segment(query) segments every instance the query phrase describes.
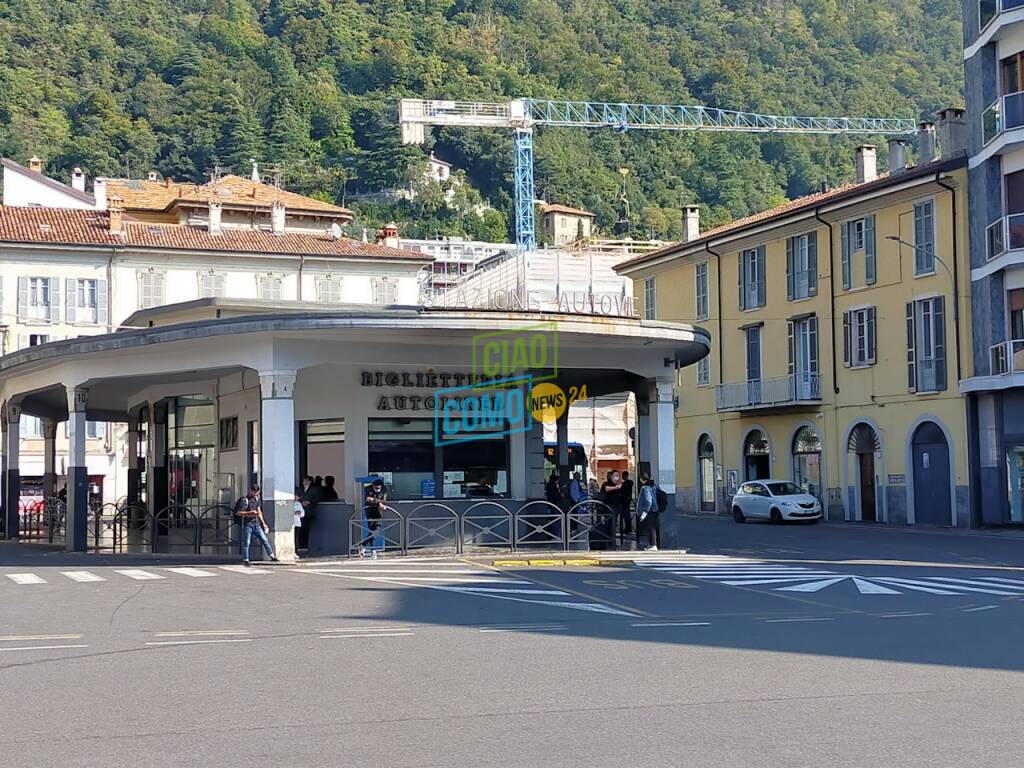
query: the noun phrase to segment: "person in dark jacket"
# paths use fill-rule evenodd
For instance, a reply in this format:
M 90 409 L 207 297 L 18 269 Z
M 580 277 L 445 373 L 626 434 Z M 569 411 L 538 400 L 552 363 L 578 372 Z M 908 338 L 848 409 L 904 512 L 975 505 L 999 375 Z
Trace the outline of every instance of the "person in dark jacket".
M 335 487 L 335 476 L 325 476 L 324 481 L 324 486 L 322 496 L 322 501 L 335 501 L 339 500 L 339 496 Z

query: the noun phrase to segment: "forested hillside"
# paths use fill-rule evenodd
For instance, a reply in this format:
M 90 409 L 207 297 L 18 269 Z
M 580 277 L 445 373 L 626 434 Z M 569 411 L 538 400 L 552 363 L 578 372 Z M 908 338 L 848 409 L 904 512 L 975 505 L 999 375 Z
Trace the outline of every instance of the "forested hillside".
M 408 182 L 426 152 L 398 145 L 397 99 L 404 96 L 469 99 L 533 96 L 694 104 L 777 113 L 920 117 L 961 102 L 962 41 L 957 0 L 310 0 L 4 0 L 0 5 L 0 154 L 22 161 L 34 153 L 47 159 L 46 171 L 65 178 L 71 166 L 82 166 L 91 175 L 142 175 L 151 167 L 176 178 L 201 179 L 216 165 L 247 174 L 249 157 L 284 166 L 288 188 L 333 200 Z M 619 167 L 630 168 L 627 184 L 636 235 L 678 236 L 681 204 L 700 201 L 711 221 L 723 221 L 804 193 L 824 181 L 839 182 L 852 173 L 849 149 L 854 143 L 817 138 L 644 134 L 541 129 L 536 142 L 536 191 L 547 198 L 592 209 L 605 228 L 618 218 Z M 363 206 L 357 226 L 391 215 L 403 219 L 405 232 L 502 236 L 510 209 L 511 137 L 502 132 L 455 131 L 436 134 L 435 152 L 469 174 L 464 204 L 450 209 L 439 194 L 425 194 L 395 209 Z M 476 189 L 498 210 L 482 218 L 471 212 Z

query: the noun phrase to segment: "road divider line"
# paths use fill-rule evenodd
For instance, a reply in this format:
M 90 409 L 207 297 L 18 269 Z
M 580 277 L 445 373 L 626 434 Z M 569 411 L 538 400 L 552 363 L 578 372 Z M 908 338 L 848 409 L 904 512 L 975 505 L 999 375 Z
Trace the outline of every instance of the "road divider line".
M 630 627 L 641 628 L 653 628 L 660 627 L 683 626 L 710 626 L 710 622 L 643 622 L 641 623 L 631 623 Z
M 270 571 L 255 567 L 242 565 L 220 565 L 219 569 L 230 572 L 248 575 L 269 575 Z
M 478 630 L 482 633 L 497 633 L 520 632 L 547 632 L 566 631 L 569 627 L 521 627 L 513 629 L 512 628 L 496 629 L 484 629 Z
M 965 612 L 976 612 L 990 610 L 1000 607 L 996 605 L 984 605 L 975 607 L 962 609 Z
M 344 633 L 373 632 L 411 632 L 414 630 L 410 627 L 340 627 L 338 628 L 329 628 L 318 630 L 322 633 L 333 633 L 331 632 Z
M 41 634 L 37 635 L 16 635 L 0 636 L 0 642 L 21 642 L 32 641 L 55 640 L 75 640 L 83 638 L 83 634 Z
M 166 578 L 164 576 L 140 569 L 127 569 L 123 570 L 115 570 L 115 572 L 134 580 L 162 580 Z
M 46 580 L 33 573 L 13 573 L 11 574 L 6 574 L 7 578 L 17 584 L 21 585 L 42 584 L 47 584 Z
M 191 645 L 207 644 L 228 643 L 245 643 L 252 642 L 252 638 L 234 638 L 232 639 L 210 639 L 188 640 L 145 642 L 145 646 L 168 646 Z
M 364 639 L 378 638 L 405 637 L 414 636 L 414 632 L 392 632 L 390 633 L 383 633 L 337 634 L 332 634 L 320 635 L 320 639 L 355 639 L 359 638 Z
M 79 649 L 90 647 L 85 644 L 68 644 L 66 645 L 54 645 L 34 646 L 12 647 L 0 647 L 0 652 L 30 651 L 37 650 Z
M 198 568 L 192 567 L 169 567 L 165 570 L 178 574 L 196 578 L 211 577 L 216 577 L 218 574 Z
M 905 613 L 875 614 L 876 617 L 885 618 L 901 618 L 918 617 L 931 616 L 931 613 L 921 612 L 907 612 Z
M 797 618 L 765 619 L 765 623 L 786 623 L 809 622 L 834 621 L 834 618 L 824 617 L 801 617 Z
M 96 574 L 86 571 L 65 571 L 60 573 L 75 582 L 85 583 L 92 582 L 104 582 L 106 579 Z

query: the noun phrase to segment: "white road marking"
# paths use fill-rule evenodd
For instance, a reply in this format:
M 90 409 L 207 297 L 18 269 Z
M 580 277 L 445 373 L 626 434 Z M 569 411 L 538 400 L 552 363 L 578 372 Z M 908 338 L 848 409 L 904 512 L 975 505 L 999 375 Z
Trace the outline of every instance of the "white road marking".
M 40 584 L 44 584 L 48 582 L 34 573 L 13 573 L 11 574 L 6 574 L 7 578 L 19 585 Z
M 459 584 L 488 583 L 501 583 L 526 584 L 531 583 L 521 579 L 497 577 L 489 578 L 428 577 L 384 576 L 351 576 L 345 573 L 345 576 L 365 581 L 380 582 L 393 582 L 397 583 L 412 582 L 416 585 L 426 582 Z
M 956 585 L 963 584 L 977 586 L 982 586 L 990 589 L 995 588 L 1006 590 L 1011 590 L 1015 589 L 1020 590 L 1024 589 L 1024 584 L 1017 586 L 1011 586 L 999 584 L 993 584 L 985 581 L 979 580 L 945 577 L 929 577 L 936 581 L 947 582 Z M 1004 594 L 1016 594 L 1011 591 Z
M 985 605 L 976 607 L 963 609 L 964 612 L 976 612 L 989 610 L 998 608 L 1000 606 L 994 605 Z
M 997 577 L 978 577 L 987 582 L 995 582 L 1008 584 L 1016 586 L 1024 587 L 1024 580 L 1012 579 Z
M 550 629 L 554 628 L 561 629 L 567 629 L 567 626 L 561 624 L 548 622 L 549 623 L 526 623 L 516 624 L 488 625 L 480 627 L 480 631 L 488 630 L 492 631 L 497 630 L 516 630 L 521 629 L 526 630 L 545 629 Z
M 83 634 L 41 634 L 39 635 L 21 635 L 17 636 L 13 635 L 4 636 L 0 636 L 0 642 L 21 642 L 32 641 L 55 640 L 73 640 L 82 638 Z
M 148 642 L 144 644 L 147 646 L 169 646 L 192 645 L 206 644 L 229 643 L 245 643 L 252 642 L 252 638 L 237 638 L 235 639 L 214 639 L 192 640 L 165 641 L 155 642 Z
M 319 630 L 322 633 L 333 633 L 331 632 L 344 633 L 371 632 L 412 632 L 414 628 L 408 627 L 398 627 L 388 626 L 386 627 L 349 627 L 327 628 Z
M 676 626 L 709 626 L 711 622 L 642 622 L 638 623 L 631 623 L 630 627 L 643 628 L 667 627 Z
M 475 592 L 494 593 L 536 594 L 541 595 L 570 596 L 565 591 L 554 590 L 526 589 L 503 588 L 483 587 L 477 587 L 463 587 L 462 589 L 470 590 Z
M 482 633 L 491 633 L 524 632 L 539 632 L 564 631 L 569 628 L 562 626 L 560 627 L 526 627 L 514 628 L 484 629 L 478 630 Z
M 904 613 L 876 614 L 877 617 L 884 618 L 900 618 L 917 617 L 930 616 L 933 614 L 921 612 L 921 613 L 906 612 Z
M 733 586 L 742 586 L 781 583 L 796 581 L 804 581 L 808 578 L 805 576 L 790 576 L 788 577 L 778 577 L 754 579 L 747 578 L 745 579 L 732 579 L 721 581 L 722 584 Z M 814 577 L 820 580 L 821 576 Z M 816 581 L 815 583 L 820 583 L 820 581 Z
M 104 582 L 106 579 L 96 574 L 86 571 L 69 571 L 60 573 L 75 582 Z
M 377 569 L 352 567 L 344 569 L 315 569 L 314 572 L 323 573 L 344 573 L 348 575 L 361 575 L 378 576 L 392 574 L 401 574 L 404 578 L 405 574 L 431 574 L 454 575 L 488 575 L 494 572 L 467 568 L 457 569 L 433 569 L 411 568 L 402 569 L 388 568 Z
M 951 595 L 955 596 L 960 593 L 951 590 L 938 588 L 935 586 L 931 586 L 926 582 L 921 582 L 905 579 L 893 577 L 875 577 L 876 581 L 881 581 L 901 588 L 933 594 L 942 595 Z
M 861 594 L 903 594 L 898 591 L 879 584 L 876 584 L 858 577 L 853 577 L 852 580 Z
M 164 580 L 164 576 L 140 569 L 127 569 L 125 570 L 116 570 L 115 572 L 135 580 Z
M 802 584 L 777 588 L 778 591 L 809 592 L 816 592 L 835 584 L 846 579 L 846 575 L 835 578 L 829 578 Z
M 249 575 L 269 575 L 270 572 L 266 570 L 243 565 L 223 565 L 218 566 L 221 570 Z
M 1008 591 L 1007 588 L 996 589 L 994 584 L 991 588 L 983 588 L 973 587 L 958 583 L 952 584 L 946 583 L 950 581 L 960 581 L 953 579 L 942 579 L 938 577 L 931 577 L 934 581 L 924 582 L 917 580 L 888 577 L 880 577 L 879 580 L 905 587 L 913 588 L 913 585 L 935 587 L 941 588 L 938 594 L 960 594 L 960 592 L 973 592 L 997 595 L 1010 596 L 1019 594 L 1018 592 Z M 944 587 L 955 591 L 940 591 Z M 941 582 L 936 584 L 936 580 Z
M 35 646 L 13 647 L 0 647 L 0 652 L 26 651 L 41 650 L 72 649 L 89 647 L 88 645 L 82 644 L 70 644 L 66 645 L 53 645 Z
M 362 638 L 367 639 L 374 638 L 403 637 L 414 636 L 414 632 L 392 632 L 390 633 L 378 633 L 342 634 L 334 634 L 320 635 L 320 639 L 351 639 Z
M 193 567 L 170 567 L 165 569 L 171 572 L 196 578 L 209 577 L 215 577 L 219 574 L 213 572 Z
M 834 618 L 822 617 L 803 617 L 799 618 L 766 619 L 764 623 L 788 623 L 811 622 L 834 621 Z
M 182 630 L 184 631 L 164 632 L 155 633 L 155 637 L 190 637 L 213 636 L 242 636 L 250 634 L 248 630 Z

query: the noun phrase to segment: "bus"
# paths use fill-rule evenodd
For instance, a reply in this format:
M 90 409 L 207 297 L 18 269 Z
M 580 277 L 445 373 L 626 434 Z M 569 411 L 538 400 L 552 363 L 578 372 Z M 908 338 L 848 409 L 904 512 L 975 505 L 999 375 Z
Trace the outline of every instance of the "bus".
M 588 477 L 588 464 L 584 446 L 578 442 L 568 442 L 568 455 L 569 475 L 570 479 L 575 471 L 581 474 L 581 483 L 584 489 L 587 487 Z M 556 442 L 544 442 L 544 476 L 545 482 L 558 467 L 558 447 Z

